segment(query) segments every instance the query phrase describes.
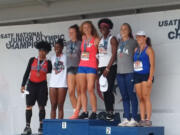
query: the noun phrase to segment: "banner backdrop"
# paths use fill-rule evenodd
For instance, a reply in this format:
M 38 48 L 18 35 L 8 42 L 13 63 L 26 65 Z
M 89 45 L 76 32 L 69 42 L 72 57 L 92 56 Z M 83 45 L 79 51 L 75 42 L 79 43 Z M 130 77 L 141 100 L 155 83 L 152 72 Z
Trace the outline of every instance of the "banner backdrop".
M 153 125 L 161 126 L 165 126 L 165 135 L 180 135 L 180 106 L 179 108 L 180 100 L 179 96 L 180 94 L 180 53 L 180 10 L 173 10 L 175 11 L 158 12 L 114 17 L 110 17 L 114 23 L 114 27 L 111 34 L 117 35 L 120 30 L 120 26 L 125 22 L 129 23 L 132 27 L 134 33 L 140 30 L 144 30 L 151 39 L 156 56 L 156 67 L 155 80 L 152 91 L 152 98 L 153 112 L 152 117 Z M 53 44 L 58 38 L 62 38 L 66 41 L 68 41 L 68 26 L 75 24 L 81 24 L 83 20 L 78 20 L 76 21 L 71 21 L 43 24 L 28 25 L 16 26 L 0 27 L 0 99 L 0 135 L 12 135 L 21 133 L 25 125 L 25 101 L 20 92 L 21 84 L 23 75 L 30 57 L 37 56 L 38 51 L 34 49 L 34 45 L 37 41 L 46 40 Z M 33 110 L 32 124 L 31 125 L 33 132 L 37 132 L 39 124 L 38 121 L 38 109 L 36 104 Z M 116 90 L 116 103 L 115 105 L 116 111 L 120 111 L 122 117 L 122 104 L 118 87 Z M 68 95 L 65 104 L 65 118 L 68 118 L 72 113 L 72 109 Z M 98 96 L 98 109 L 103 111 L 104 107 L 103 102 Z M 47 119 L 50 115 L 50 104 L 48 100 L 47 111 Z M 96 27 L 99 19 L 91 19 Z M 48 56 L 50 58 L 54 52 L 53 50 Z M 90 106 L 88 106 L 89 110 Z

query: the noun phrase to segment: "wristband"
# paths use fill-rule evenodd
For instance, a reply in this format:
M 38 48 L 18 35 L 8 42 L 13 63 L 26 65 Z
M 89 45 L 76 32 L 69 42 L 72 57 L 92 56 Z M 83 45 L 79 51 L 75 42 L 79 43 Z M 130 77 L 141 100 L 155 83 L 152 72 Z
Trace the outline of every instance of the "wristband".
M 109 72 L 110 71 L 107 67 L 105 70 Z

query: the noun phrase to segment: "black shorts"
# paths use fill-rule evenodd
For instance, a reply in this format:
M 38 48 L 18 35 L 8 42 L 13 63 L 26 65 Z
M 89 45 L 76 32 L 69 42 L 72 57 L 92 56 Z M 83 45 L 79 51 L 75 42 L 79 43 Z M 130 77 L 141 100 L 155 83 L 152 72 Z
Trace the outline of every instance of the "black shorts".
M 67 68 L 67 74 L 75 74 L 73 75 L 77 74 L 78 68 L 79 67 L 71 67 Z
M 134 82 L 135 84 L 140 83 L 146 81 L 148 81 L 149 77 L 149 74 L 142 74 L 134 73 Z M 152 81 L 153 83 L 154 81 L 154 77 Z
M 29 81 L 27 85 L 27 91 L 29 91 L 29 95 L 26 95 L 26 104 L 27 106 L 31 106 L 35 105 L 36 101 L 37 101 L 39 106 L 46 106 L 48 98 L 48 92 L 47 81 L 46 81 L 39 83 L 34 83 L 30 81 Z

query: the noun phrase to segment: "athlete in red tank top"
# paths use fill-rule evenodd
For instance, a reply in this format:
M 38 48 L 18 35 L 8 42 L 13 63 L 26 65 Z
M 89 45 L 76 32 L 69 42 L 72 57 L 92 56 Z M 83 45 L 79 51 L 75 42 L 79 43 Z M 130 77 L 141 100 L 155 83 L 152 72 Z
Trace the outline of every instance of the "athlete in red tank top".
M 38 70 L 38 58 L 34 58 L 33 62 L 31 66 L 30 76 L 29 80 L 33 82 L 39 83 L 45 81 L 47 77 L 48 67 L 48 61 L 46 60 L 42 61 L 41 65 L 42 64 L 41 70 L 40 68 L 39 73 L 38 72 L 37 68 Z
M 78 77 L 78 85 L 80 89 L 81 93 L 82 111 L 83 109 L 83 111 L 79 117 L 79 119 L 83 119 L 88 118 L 87 105 L 87 90 L 90 98 L 92 110 L 92 114 L 90 115 L 89 119 L 96 119 L 97 117 L 96 111 L 97 107 L 97 105 L 96 96 L 94 91 L 95 89 L 95 85 L 97 69 L 97 61 L 96 57 L 99 40 L 97 32 L 94 26 L 91 21 L 85 21 L 87 22 L 83 22 L 81 26 L 81 31 L 83 35 L 83 41 L 81 47 L 81 60 L 79 65 L 77 79 Z
M 97 47 L 95 45 L 95 38 L 93 38 L 89 41 L 85 40 L 82 41 L 81 48 L 81 58 L 79 66 L 89 67 L 93 68 L 97 68 L 97 60 L 96 56 L 97 52 Z M 83 57 L 84 55 L 84 59 Z
M 24 75 L 22 83 L 21 92 L 23 93 L 25 92 L 25 88 L 26 82 L 28 82 L 27 86 L 27 90 L 29 93 L 30 94 L 26 95 L 26 126 L 22 134 L 31 134 L 32 130 L 31 132 L 30 124 L 32 115 L 32 108 L 35 104 L 37 100 L 39 108 L 39 116 L 40 126 L 38 131 L 40 135 L 41 133 L 42 135 L 42 120 L 45 119 L 45 107 L 47 102 L 48 92 L 46 77 L 47 73 L 50 73 L 52 69 L 52 65 L 50 61 L 48 60 L 46 60 L 46 56 L 51 49 L 51 45 L 47 42 L 42 41 L 36 44 L 38 45 L 34 46 L 39 50 L 39 54 L 38 58 L 30 58 L 26 71 Z

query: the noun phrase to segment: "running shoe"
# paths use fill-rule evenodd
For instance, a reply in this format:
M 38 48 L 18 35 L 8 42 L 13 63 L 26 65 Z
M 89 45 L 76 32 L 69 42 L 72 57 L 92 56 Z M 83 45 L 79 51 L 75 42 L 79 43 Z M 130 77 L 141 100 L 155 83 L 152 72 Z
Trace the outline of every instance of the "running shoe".
M 31 128 L 26 126 L 22 134 L 20 135 L 31 135 L 32 133 L 32 132 Z
M 89 118 L 90 120 L 94 120 L 97 119 L 97 114 L 94 112 L 92 112 Z
M 131 127 L 135 127 L 139 125 L 137 121 L 135 121 L 132 117 L 127 126 Z
M 129 122 L 129 121 L 126 117 L 122 122 L 118 124 L 118 126 L 122 126 L 123 127 L 128 126 Z
M 78 119 L 79 115 L 79 111 L 78 110 L 74 112 L 74 114 L 68 119 L 75 120 L 73 119 Z
M 88 119 L 88 112 L 82 112 L 78 118 L 79 119 Z

